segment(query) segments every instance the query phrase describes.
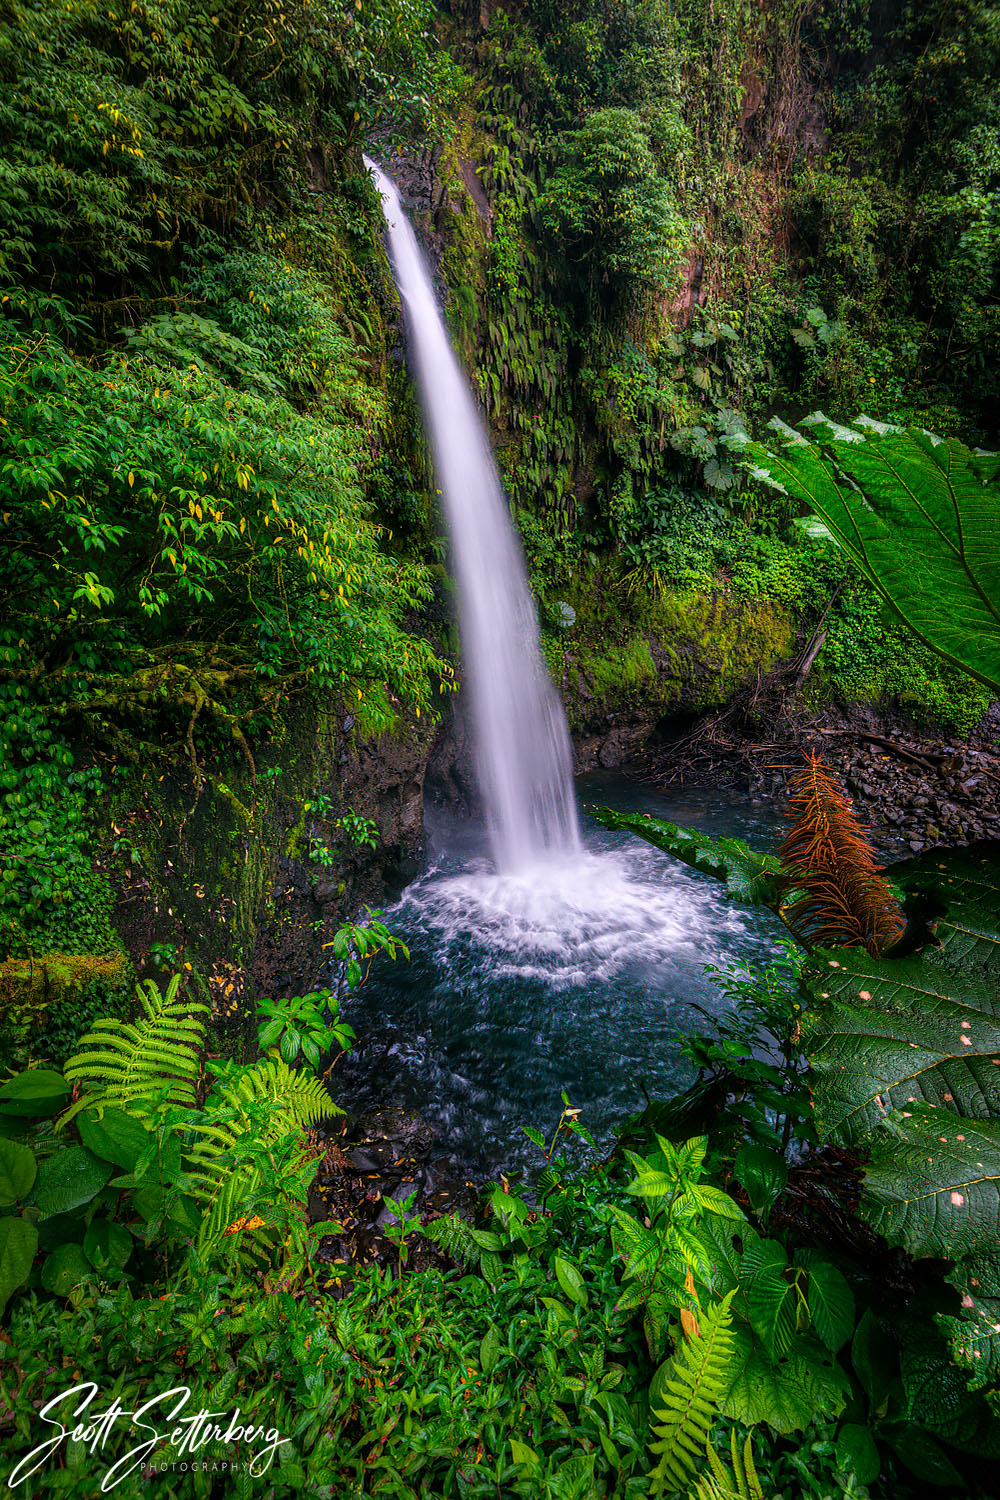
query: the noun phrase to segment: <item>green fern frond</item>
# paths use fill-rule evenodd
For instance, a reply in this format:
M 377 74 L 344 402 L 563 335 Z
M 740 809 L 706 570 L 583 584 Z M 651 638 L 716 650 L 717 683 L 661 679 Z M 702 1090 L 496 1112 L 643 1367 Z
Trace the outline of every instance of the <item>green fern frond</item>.
M 730 1303 L 736 1291 L 732 1291 L 699 1315 L 700 1330 L 694 1338 L 680 1345 L 673 1357 L 663 1388 L 663 1405 L 654 1411 L 656 1442 L 650 1445 L 650 1452 L 661 1456 L 650 1476 L 650 1496 L 654 1497 L 683 1488 L 691 1477 L 700 1454 L 705 1450 L 714 1418 L 731 1382 L 734 1342 L 732 1333 Z
M 764 1500 L 764 1493 L 753 1460 L 751 1435 L 747 1436 L 741 1454 L 734 1429 L 730 1434 L 733 1469 L 729 1470 L 719 1457 L 709 1439 L 706 1448 L 711 1474 L 702 1476 L 689 1495 L 689 1500 Z
M 164 993 L 149 979 L 135 988 L 141 1013 L 138 1019 L 129 1023 L 116 1018 L 98 1020 L 84 1037 L 64 1070 L 67 1081 L 84 1084 L 83 1095 L 63 1118 L 63 1123 L 96 1099 L 142 1116 L 154 1101 L 188 1106 L 194 1104 L 200 1055 L 204 1037 L 204 1022 L 196 1013 L 207 1013 L 207 1006 L 189 999 L 177 999 L 182 976 L 174 975 Z
M 474 1239 L 469 1225 L 457 1215 L 444 1215 L 434 1220 L 423 1224 L 419 1227 L 421 1235 L 436 1245 L 454 1261 L 477 1264 L 481 1253 L 481 1248 Z
M 261 1185 L 260 1172 L 248 1163 L 238 1170 L 220 1173 L 217 1178 L 201 1180 L 196 1190 L 196 1196 L 210 1200 L 199 1229 L 198 1248 L 202 1256 L 213 1256 L 223 1249 L 246 1269 L 259 1269 L 269 1261 L 274 1244 L 274 1237 L 267 1222 L 256 1224 L 253 1219 L 265 1216 L 256 1212 L 254 1198 Z
M 207 1256 L 222 1252 L 245 1265 L 261 1265 L 269 1259 L 275 1243 L 267 1205 L 259 1200 L 263 1181 L 261 1169 L 240 1148 L 249 1134 L 263 1151 L 301 1133 L 307 1127 L 340 1111 L 318 1078 L 292 1070 L 281 1058 L 267 1057 L 233 1077 L 217 1082 L 206 1102 L 203 1118 L 193 1123 L 196 1139 L 191 1151 L 190 1165 L 194 1194 L 206 1208 L 199 1235 L 199 1250 Z M 248 1227 L 258 1217 L 266 1222 Z
M 216 1109 L 220 1114 L 232 1110 L 234 1120 L 257 1124 L 262 1113 L 266 1114 L 265 1139 L 274 1140 L 295 1130 L 303 1129 L 342 1111 L 334 1103 L 322 1082 L 303 1071 L 295 1071 L 279 1057 L 267 1056 L 252 1067 L 244 1069 L 237 1078 L 216 1083 L 206 1103 L 206 1110 Z

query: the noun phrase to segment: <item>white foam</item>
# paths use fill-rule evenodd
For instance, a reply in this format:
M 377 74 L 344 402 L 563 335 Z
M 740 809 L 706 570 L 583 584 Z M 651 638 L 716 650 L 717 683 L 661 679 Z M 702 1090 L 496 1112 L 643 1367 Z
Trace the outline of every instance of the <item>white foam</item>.
M 671 870 L 671 883 L 664 883 L 663 858 L 644 845 L 602 853 L 583 853 L 569 861 L 548 862 L 516 875 L 498 874 L 482 860 L 455 874 L 433 869 L 407 889 L 398 907 L 404 928 L 420 930 L 438 964 L 455 965 L 473 941 L 484 978 L 538 979 L 554 990 L 608 980 L 627 968 L 667 969 L 677 956 L 709 962 L 747 932 L 745 921 L 712 886 L 679 868 Z

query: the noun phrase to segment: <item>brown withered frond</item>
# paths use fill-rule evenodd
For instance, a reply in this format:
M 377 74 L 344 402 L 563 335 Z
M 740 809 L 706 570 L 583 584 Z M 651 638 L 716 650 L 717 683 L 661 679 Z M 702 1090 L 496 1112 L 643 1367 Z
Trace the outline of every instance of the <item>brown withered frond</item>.
M 811 751 L 804 767 L 790 778 L 792 827 L 779 851 L 784 867 L 783 886 L 798 896 L 781 912 L 791 929 L 810 946 L 863 946 L 873 956 L 886 952 L 900 939 L 905 925 L 901 908 L 875 861 L 874 850 L 855 815 L 853 806 L 820 756 Z

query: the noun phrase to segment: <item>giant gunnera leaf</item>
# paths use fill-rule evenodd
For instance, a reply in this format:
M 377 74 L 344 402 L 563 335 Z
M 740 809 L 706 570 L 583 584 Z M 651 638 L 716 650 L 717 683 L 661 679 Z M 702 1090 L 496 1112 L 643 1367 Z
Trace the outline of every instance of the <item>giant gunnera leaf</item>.
M 957 441 L 937 439 L 921 430 L 890 427 L 863 417 L 844 427 L 817 413 L 801 422 L 809 438 L 777 422 L 787 441 L 779 452 L 750 442 L 744 448 L 756 464 L 755 472 L 807 505 L 870 584 L 917 637 L 938 654 L 992 688 L 1000 689 L 1000 549 L 997 545 L 997 518 L 1000 513 L 1000 456 L 974 453 Z
M 873 959 L 857 948 L 813 955 L 803 974 L 815 1007 L 803 1017 L 803 1041 L 812 1067 L 811 1082 L 820 1132 L 851 1144 L 868 1138 L 888 1113 L 924 1105 L 946 1108 L 967 1119 L 984 1120 L 1000 1117 L 1000 864 L 994 844 L 940 854 L 898 867 L 892 874 L 903 888 L 937 902 L 939 914 L 932 922 L 928 941 L 921 951 L 902 959 Z
M 962 850 L 932 853 L 895 868 L 890 874 L 931 921 L 924 947 L 905 958 L 873 960 L 861 951 L 841 949 L 812 956 L 803 974 L 814 1005 L 803 1017 L 803 1042 L 811 1063 L 810 1079 L 820 1133 L 862 1148 L 865 1153 L 861 1213 L 890 1242 L 919 1257 L 943 1257 L 956 1263 L 951 1278 L 961 1298 L 955 1314 L 941 1318 L 956 1360 L 972 1373 L 974 1385 L 1000 1383 L 1000 872 L 1000 845 L 984 844 Z
M 1000 1237 L 1000 1119 L 976 1121 L 962 1119 L 949 1110 L 925 1106 L 911 1111 L 897 1111 L 886 1117 L 871 1138 L 862 1205 L 863 1216 L 892 1244 L 901 1245 L 915 1256 L 941 1256 L 953 1261 L 995 1245 Z
M 938 1320 L 949 1338 L 953 1357 L 971 1374 L 971 1388 L 1000 1385 L 1000 1250 L 982 1250 L 964 1258 L 956 1265 L 948 1278 L 959 1292 L 961 1299 L 961 1316 L 945 1315 Z

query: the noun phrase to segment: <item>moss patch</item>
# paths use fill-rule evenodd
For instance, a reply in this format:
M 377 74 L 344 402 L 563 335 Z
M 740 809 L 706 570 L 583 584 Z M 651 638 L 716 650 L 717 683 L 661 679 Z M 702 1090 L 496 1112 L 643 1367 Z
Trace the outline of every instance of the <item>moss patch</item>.
M 127 954 L 119 951 L 101 955 L 50 953 L 33 957 L 11 957 L 0 963 L 0 1062 L 13 1069 L 25 1066 L 30 1058 L 43 1057 L 61 1065 L 74 1049 L 80 1036 L 88 1030 L 95 1016 L 121 1014 L 127 1005 L 135 975 Z
M 621 617 L 616 630 L 593 601 L 578 612 L 578 624 L 568 638 L 547 642 L 549 663 L 562 688 L 572 729 L 578 732 L 595 732 L 622 713 L 655 719 L 675 707 L 701 712 L 724 704 L 758 667 L 764 672 L 791 649 L 795 634 L 790 612 L 772 601 L 737 597 L 720 590 L 696 594 L 670 594 L 638 601 L 624 636 Z
M 10 958 L 0 963 L 0 1007 L 4 1008 L 13 1003 L 33 1003 L 40 1006 L 56 999 L 65 999 L 83 992 L 95 982 L 117 989 L 129 983 L 131 975 L 131 965 L 125 953 L 118 952 L 105 955 L 74 955 L 54 953 L 31 958 Z

